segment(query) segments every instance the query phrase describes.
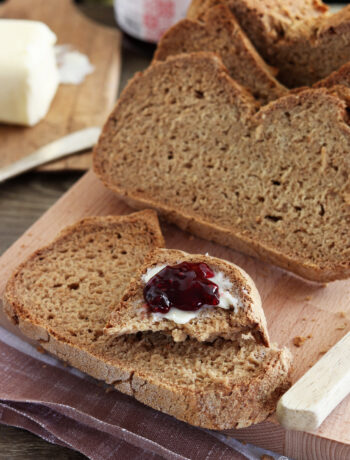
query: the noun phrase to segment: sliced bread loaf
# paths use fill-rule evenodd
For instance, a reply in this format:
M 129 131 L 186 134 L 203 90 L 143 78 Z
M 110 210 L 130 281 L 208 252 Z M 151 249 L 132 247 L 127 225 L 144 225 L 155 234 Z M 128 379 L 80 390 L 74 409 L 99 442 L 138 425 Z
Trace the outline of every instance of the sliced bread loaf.
M 204 238 L 218 242 L 280 266 L 311 280 L 324 282 L 350 277 L 350 181 L 350 131 L 346 101 L 329 89 L 310 89 L 282 97 L 257 111 L 254 101 L 241 86 L 229 77 L 219 58 L 209 53 L 194 53 L 170 58 L 164 62 L 157 62 L 130 82 L 108 120 L 94 152 L 94 169 L 105 185 L 136 207 L 153 207 L 178 226 Z
M 187 17 L 193 19 L 202 19 L 208 9 L 217 4 L 225 4 L 233 13 L 251 41 L 262 56 L 270 56 L 269 49 L 277 42 L 284 37 L 289 29 L 304 21 L 324 16 L 328 12 L 328 7 L 320 0 L 192 0 L 191 4 L 188 10 Z
M 350 60 L 350 6 L 347 6 L 339 12 L 329 16 L 324 16 L 311 20 L 305 21 L 290 28 L 283 38 L 270 49 L 270 55 L 267 61 L 279 68 L 278 78 L 286 85 L 290 87 L 296 87 L 304 85 L 311 85 L 328 75 Z
M 161 331 L 169 333 L 176 342 L 185 340 L 188 336 L 201 341 L 212 341 L 219 337 L 229 340 L 237 340 L 243 334 L 251 334 L 257 343 L 269 344 L 266 322 L 262 308 L 260 296 L 250 276 L 239 267 L 224 260 L 209 256 L 189 254 L 178 250 L 159 249 L 151 252 L 137 275 L 124 294 L 121 301 L 113 310 L 105 331 L 109 335 L 117 336 L 145 331 Z M 218 306 L 207 306 L 195 311 L 183 311 L 173 307 L 166 313 L 152 313 L 147 305 L 143 294 L 146 283 L 164 267 L 177 265 L 184 262 L 198 264 L 206 264 L 213 272 L 215 276 L 209 280 L 217 284 L 219 290 L 220 302 Z M 188 288 L 186 282 L 184 287 Z
M 110 305 L 118 300 L 150 249 L 161 246 L 163 242 L 155 214 L 149 211 L 122 217 L 88 218 L 62 232 L 52 243 L 36 252 L 18 268 L 8 282 L 4 301 L 5 311 L 27 336 L 40 342 L 43 348 L 81 370 L 112 385 L 117 389 L 156 409 L 163 411 L 192 424 L 214 429 L 224 429 L 247 426 L 263 420 L 275 409 L 278 398 L 289 385 L 290 355 L 288 351 L 257 344 L 247 337 L 235 342 L 219 339 L 209 345 L 195 340 L 175 343 L 170 336 L 159 333 L 141 333 L 115 338 L 106 337 L 102 332 L 110 311 Z
M 203 16 L 203 22 L 186 19 L 181 21 L 167 31 L 159 43 L 153 59 L 158 60 L 164 60 L 169 56 L 184 53 L 202 51 L 211 51 L 219 54 L 231 77 L 249 90 L 263 104 L 279 97 L 285 93 L 286 89 L 273 76 L 273 69 L 266 64 L 256 51 L 230 11 L 225 5 L 219 5 L 207 10 Z
M 350 60 L 350 6 L 345 7 L 337 13 L 331 15 L 327 13 L 328 7 L 320 1 L 306 0 L 258 0 L 193 0 L 188 12 L 188 18 L 204 20 L 205 13 L 214 5 L 220 4 L 227 6 L 235 16 L 248 37 L 264 59 L 271 65 L 279 69 L 278 80 L 290 88 L 306 85 L 310 86 L 331 73 Z

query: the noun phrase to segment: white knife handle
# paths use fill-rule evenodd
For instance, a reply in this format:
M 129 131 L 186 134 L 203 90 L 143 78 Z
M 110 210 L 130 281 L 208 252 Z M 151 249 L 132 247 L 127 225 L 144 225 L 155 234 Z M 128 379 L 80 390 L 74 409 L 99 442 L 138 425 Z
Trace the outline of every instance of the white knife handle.
M 307 372 L 284 394 L 278 403 L 277 410 L 277 417 L 280 423 L 287 429 L 305 431 L 312 431 L 316 430 L 330 413 L 350 392 L 350 331 L 334 346 Z
M 42 147 L 35 152 L 25 157 L 18 161 L 0 169 L 0 183 L 12 177 L 46 163 L 63 157 L 92 147 L 97 141 L 101 131 L 101 128 L 97 127 L 90 127 L 70 134 L 52 142 Z

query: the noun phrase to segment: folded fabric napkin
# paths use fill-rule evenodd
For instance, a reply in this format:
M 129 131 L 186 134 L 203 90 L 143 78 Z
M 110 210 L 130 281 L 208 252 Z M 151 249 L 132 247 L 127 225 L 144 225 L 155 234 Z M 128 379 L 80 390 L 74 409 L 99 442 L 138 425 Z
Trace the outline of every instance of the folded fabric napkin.
M 214 432 L 193 427 L 165 414 L 158 412 L 111 388 L 106 386 L 70 367 L 66 367 L 56 359 L 41 352 L 4 329 L 0 327 L 0 423 L 21 427 L 34 433 L 47 441 L 77 450 L 93 460 L 103 460 L 115 458 L 157 460 L 162 458 L 179 460 L 188 459 L 242 459 L 259 460 L 263 454 L 269 454 L 272 458 L 281 460 L 286 458 L 250 445 L 244 445 L 233 439 Z

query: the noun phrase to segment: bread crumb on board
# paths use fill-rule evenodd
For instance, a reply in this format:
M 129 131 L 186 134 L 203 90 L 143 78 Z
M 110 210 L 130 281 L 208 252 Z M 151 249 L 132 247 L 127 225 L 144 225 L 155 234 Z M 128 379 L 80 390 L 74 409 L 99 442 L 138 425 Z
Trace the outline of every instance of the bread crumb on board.
M 344 318 L 346 318 L 346 313 L 343 311 L 339 311 L 341 312 L 338 312 L 339 317 Z
M 293 345 L 297 347 L 301 347 L 305 342 L 307 340 L 311 338 L 312 336 L 311 334 L 306 337 L 298 336 L 297 336 L 293 338 Z
M 312 296 L 306 296 L 305 299 L 306 301 L 310 301 L 312 298 Z
M 263 454 L 260 458 L 260 460 L 274 460 L 272 456 L 265 454 Z

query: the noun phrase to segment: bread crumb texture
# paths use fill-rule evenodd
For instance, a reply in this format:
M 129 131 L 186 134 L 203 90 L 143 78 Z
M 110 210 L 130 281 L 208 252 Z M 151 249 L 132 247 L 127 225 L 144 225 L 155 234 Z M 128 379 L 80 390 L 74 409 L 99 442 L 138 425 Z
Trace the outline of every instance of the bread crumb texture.
M 289 387 L 290 352 L 258 344 L 251 340 L 238 342 L 219 339 L 210 344 L 192 340 L 176 343 L 170 337 L 160 333 L 145 332 L 114 338 L 106 337 L 102 332 L 110 313 L 110 306 L 120 299 L 127 286 L 149 251 L 164 244 L 156 216 L 151 210 L 122 217 L 88 218 L 67 229 L 49 245 L 35 253 L 17 269 L 7 284 L 5 299 L 5 311 L 27 336 L 40 341 L 42 347 L 72 365 L 148 405 L 192 424 L 214 429 L 224 429 L 247 426 L 265 419 L 275 408 L 278 398 Z
M 154 64 L 142 74 L 137 75 L 128 85 L 108 121 L 94 153 L 94 169 L 105 185 L 126 199 L 128 203 L 137 207 L 153 207 L 177 225 L 197 235 L 231 247 L 280 266 L 309 279 L 321 282 L 350 277 L 350 207 L 347 197 L 350 190 L 350 128 L 348 124 L 347 103 L 339 92 L 326 89 L 308 89 L 282 97 L 257 111 L 255 103 L 250 94 L 229 77 L 219 58 L 209 53 L 195 53 L 169 58 L 164 62 Z

